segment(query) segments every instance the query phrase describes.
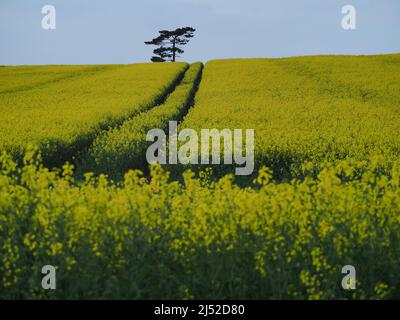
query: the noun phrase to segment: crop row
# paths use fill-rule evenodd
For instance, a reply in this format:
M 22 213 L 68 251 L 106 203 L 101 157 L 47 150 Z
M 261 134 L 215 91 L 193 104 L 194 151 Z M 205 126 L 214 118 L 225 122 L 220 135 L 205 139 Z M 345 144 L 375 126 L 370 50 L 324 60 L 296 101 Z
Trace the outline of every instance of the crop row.
M 0 125 L 0 150 L 6 150 L 20 159 L 27 144 L 33 144 L 39 146 L 47 163 L 53 165 L 62 163 L 90 143 L 101 130 L 118 124 L 128 117 L 150 108 L 160 102 L 163 98 L 174 86 L 188 66 L 184 63 L 159 65 L 143 64 L 110 66 L 106 68 L 95 68 L 84 71 L 81 77 L 70 77 L 59 81 L 43 83 L 29 90 L 19 90 L 2 93 L 0 99 L 0 111 L 2 118 Z M 22 81 L 18 71 L 14 76 Z
M 166 129 L 169 121 L 179 121 L 186 112 L 192 99 L 200 79 L 201 73 L 203 67 L 201 63 L 195 63 L 187 70 L 181 82 L 169 96 L 164 103 L 138 115 L 129 120 L 125 121 L 120 127 L 117 127 L 98 136 L 89 150 L 87 158 L 85 162 L 87 170 L 108 174 L 113 177 L 121 177 L 128 169 L 137 168 L 143 169 L 147 166 L 146 159 L 146 150 L 150 143 L 146 141 L 146 136 L 149 130 L 157 128 Z

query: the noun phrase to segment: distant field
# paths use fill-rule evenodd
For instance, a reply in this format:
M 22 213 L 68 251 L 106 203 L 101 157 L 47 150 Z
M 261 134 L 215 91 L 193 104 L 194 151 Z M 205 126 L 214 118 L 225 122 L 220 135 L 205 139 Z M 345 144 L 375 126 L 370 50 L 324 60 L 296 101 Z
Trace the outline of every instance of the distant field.
M 130 115 L 143 111 L 157 103 L 174 83 L 187 66 L 183 63 L 157 65 L 148 64 L 124 65 L 85 67 L 5 67 L 0 70 L 0 111 L 2 118 L 0 125 L 0 150 L 5 150 L 20 156 L 28 143 L 38 145 L 47 159 L 52 160 L 65 159 L 66 154 L 72 153 L 92 140 L 95 135 L 102 129 L 121 121 Z
M 277 178 L 290 177 L 297 172 L 303 162 L 312 161 L 316 164 L 326 160 L 330 161 L 347 158 L 364 159 L 371 154 L 379 154 L 389 159 L 400 156 L 400 55 L 358 57 L 342 56 L 325 56 L 279 59 L 249 59 L 212 61 L 206 65 L 202 81 L 196 99 L 196 107 L 191 110 L 181 126 L 191 128 L 212 127 L 221 128 L 254 128 L 256 135 L 256 154 L 258 166 L 266 165 L 273 169 Z
M 45 86 L 52 83 L 70 78 L 74 78 L 94 72 L 103 69 L 107 69 L 111 66 L 22 66 L 20 67 L 4 67 L 0 68 L 0 93 L 14 93 L 30 89 L 41 86 Z

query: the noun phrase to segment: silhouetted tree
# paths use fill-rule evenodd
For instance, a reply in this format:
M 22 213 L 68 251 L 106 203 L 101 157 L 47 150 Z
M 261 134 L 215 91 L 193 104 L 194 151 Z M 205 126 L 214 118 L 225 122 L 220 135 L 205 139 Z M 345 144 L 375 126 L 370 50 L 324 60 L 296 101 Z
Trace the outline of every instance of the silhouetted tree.
M 195 29 L 190 27 L 183 28 L 179 28 L 175 30 L 171 31 L 165 30 L 159 31 L 160 35 L 152 40 L 144 43 L 147 45 L 152 45 L 159 46 L 153 52 L 154 55 L 151 59 L 151 61 L 156 62 L 161 62 L 170 61 L 175 62 L 177 57 L 178 57 L 185 52 L 181 47 L 187 44 L 194 35 Z

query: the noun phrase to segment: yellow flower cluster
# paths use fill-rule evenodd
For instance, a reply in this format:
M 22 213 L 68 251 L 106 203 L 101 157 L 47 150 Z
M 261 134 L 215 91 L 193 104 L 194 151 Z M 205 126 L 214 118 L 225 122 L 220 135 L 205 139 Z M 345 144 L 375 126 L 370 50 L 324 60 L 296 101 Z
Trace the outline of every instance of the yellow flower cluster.
M 0 272 L 1 276 L 0 297 L 5 298 L 186 298 L 307 298 L 316 299 L 339 298 L 393 298 L 399 295 L 398 263 L 400 256 L 400 165 L 392 164 L 390 176 L 382 174 L 378 163 L 352 160 L 342 161 L 334 165 L 325 164 L 318 176 L 304 174 L 305 179 L 294 179 L 290 182 L 276 183 L 270 179 L 270 171 L 263 168 L 252 186 L 242 188 L 233 183 L 233 177 L 229 175 L 217 181 L 206 182 L 204 176 L 196 179 L 190 170 L 183 175 L 183 183 L 169 181 L 168 173 L 158 166 L 152 167 L 149 179 L 144 177 L 137 171 L 127 171 L 123 182 L 115 185 L 103 175 L 96 177 L 88 173 L 84 182 L 75 180 L 71 175 L 71 165 L 51 172 L 40 164 L 40 157 L 32 150 L 25 158 L 25 166 L 19 169 L 5 153 L 0 160 Z M 57 268 L 57 290 L 50 293 L 40 289 L 40 268 L 47 263 Z M 357 290 L 350 294 L 341 289 L 341 268 L 348 264 L 357 267 Z

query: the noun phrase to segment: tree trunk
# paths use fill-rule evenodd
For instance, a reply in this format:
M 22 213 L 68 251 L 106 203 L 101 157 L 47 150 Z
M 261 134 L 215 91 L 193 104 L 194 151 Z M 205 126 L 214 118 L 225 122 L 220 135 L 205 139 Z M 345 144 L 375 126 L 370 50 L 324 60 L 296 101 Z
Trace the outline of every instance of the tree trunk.
M 175 62 L 176 58 L 176 38 L 174 38 L 173 41 L 173 50 L 172 48 L 173 54 L 173 60 L 171 61 Z

